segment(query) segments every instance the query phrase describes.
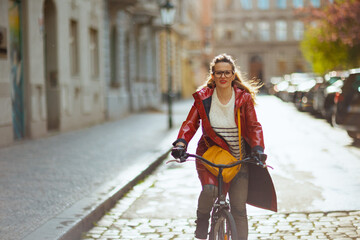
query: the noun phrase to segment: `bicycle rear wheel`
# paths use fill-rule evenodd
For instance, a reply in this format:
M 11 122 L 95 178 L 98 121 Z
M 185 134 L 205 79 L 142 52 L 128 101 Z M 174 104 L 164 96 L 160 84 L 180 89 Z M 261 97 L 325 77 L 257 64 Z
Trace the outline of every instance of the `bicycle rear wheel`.
M 212 224 L 210 232 L 210 240 L 237 240 L 237 234 L 235 222 L 233 217 L 229 211 L 225 210 L 221 210 L 218 214 L 218 220 L 213 224 Z

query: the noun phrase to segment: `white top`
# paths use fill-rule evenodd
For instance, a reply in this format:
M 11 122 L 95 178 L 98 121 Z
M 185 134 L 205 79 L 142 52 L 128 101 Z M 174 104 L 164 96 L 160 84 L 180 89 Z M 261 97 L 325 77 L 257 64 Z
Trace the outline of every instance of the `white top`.
M 227 104 L 223 104 L 219 101 L 216 90 L 215 88 L 212 98 L 211 106 L 209 116 L 211 125 L 215 132 L 222 137 L 223 137 L 229 146 L 230 152 L 235 158 L 240 159 L 239 148 L 238 128 L 235 122 L 235 115 L 234 111 L 235 101 L 235 92 L 233 89 L 231 98 Z

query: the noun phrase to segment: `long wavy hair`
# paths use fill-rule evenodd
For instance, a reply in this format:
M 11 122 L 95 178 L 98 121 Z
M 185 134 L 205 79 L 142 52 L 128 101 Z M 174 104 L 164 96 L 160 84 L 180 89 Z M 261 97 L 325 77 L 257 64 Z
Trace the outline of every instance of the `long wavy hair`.
M 254 78 L 255 79 L 248 79 L 244 76 L 237 65 L 236 67 L 235 61 L 232 56 L 229 55 L 225 53 L 224 53 L 215 57 L 210 64 L 209 70 L 209 74 L 206 81 L 203 85 L 198 88 L 201 89 L 205 87 L 214 88 L 216 87 L 215 81 L 213 80 L 213 76 L 212 76 L 215 69 L 215 64 L 221 62 L 225 62 L 231 64 L 235 75 L 235 79 L 233 80 L 232 85 L 233 87 L 237 87 L 244 90 L 249 93 L 250 93 L 253 101 L 255 104 L 255 99 L 256 95 L 259 91 L 263 84 L 261 84 L 259 80 Z

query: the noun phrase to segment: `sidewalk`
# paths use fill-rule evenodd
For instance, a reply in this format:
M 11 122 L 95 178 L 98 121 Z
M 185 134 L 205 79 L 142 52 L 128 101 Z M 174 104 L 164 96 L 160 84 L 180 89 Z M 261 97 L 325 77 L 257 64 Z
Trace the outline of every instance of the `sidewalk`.
M 174 122 L 174 130 L 168 130 L 167 121 L 166 106 L 162 106 L 166 111 L 135 114 L 115 122 L 109 122 L 89 128 L 37 140 L 25 141 L 12 146 L 0 149 L 0 235 L 2 240 L 27 239 L 79 239 L 82 232 L 86 231 L 115 204 L 124 193 L 156 167 L 169 151 L 180 125 L 185 118 L 192 101 L 182 101 L 174 104 L 173 116 Z

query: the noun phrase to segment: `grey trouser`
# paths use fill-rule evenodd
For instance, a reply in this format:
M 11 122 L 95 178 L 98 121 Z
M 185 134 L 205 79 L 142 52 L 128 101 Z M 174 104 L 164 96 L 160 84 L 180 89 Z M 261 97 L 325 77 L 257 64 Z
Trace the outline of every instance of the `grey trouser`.
M 236 224 L 237 231 L 239 236 L 239 240 L 247 240 L 248 234 L 248 222 L 246 208 L 246 203 L 248 191 L 248 167 L 245 163 L 241 168 L 239 172 L 234 178 L 231 183 L 229 191 L 229 196 L 230 202 L 231 212 L 235 220 Z M 216 199 L 217 195 L 217 187 L 213 185 L 204 185 L 199 197 L 198 202 L 198 207 L 197 211 L 204 215 L 209 215 L 212 208 L 213 204 Z

